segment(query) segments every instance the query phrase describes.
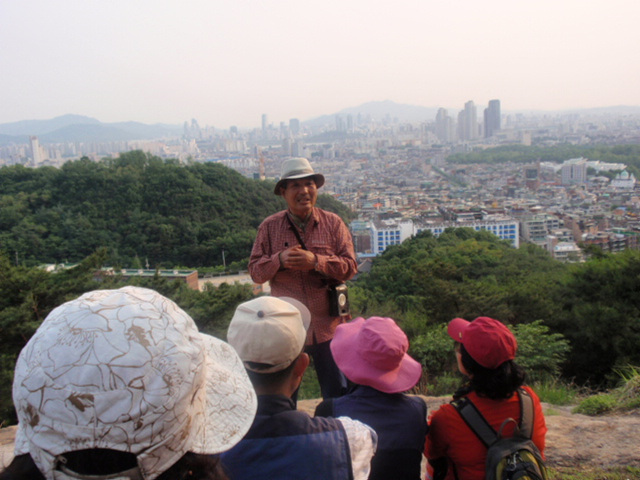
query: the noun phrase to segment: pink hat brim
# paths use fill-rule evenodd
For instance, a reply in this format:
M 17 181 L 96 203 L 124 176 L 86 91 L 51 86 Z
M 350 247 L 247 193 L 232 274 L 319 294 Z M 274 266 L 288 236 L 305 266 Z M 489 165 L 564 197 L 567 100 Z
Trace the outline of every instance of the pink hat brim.
M 365 318 L 359 317 L 349 322 L 339 325 L 330 344 L 330 348 L 337 365 L 349 380 L 357 384 L 369 386 L 386 393 L 398 393 L 408 390 L 417 384 L 422 374 L 422 365 L 405 353 L 397 367 L 392 370 L 381 369 L 374 366 L 361 357 L 356 345 L 357 337 L 365 322 Z

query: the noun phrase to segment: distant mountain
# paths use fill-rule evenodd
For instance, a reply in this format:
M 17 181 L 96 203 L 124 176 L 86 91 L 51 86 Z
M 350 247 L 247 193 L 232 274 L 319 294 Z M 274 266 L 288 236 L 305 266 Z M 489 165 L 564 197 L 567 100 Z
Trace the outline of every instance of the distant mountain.
M 16 144 L 23 144 L 28 143 L 29 140 L 27 136 L 16 136 L 0 134 L 0 145 L 5 145 L 13 143 Z
M 135 122 L 104 123 L 90 117 L 69 114 L 46 120 L 27 120 L 10 123 L 0 124 L 0 144 L 15 143 L 25 143 L 25 136 L 37 135 L 42 143 L 72 142 L 99 142 L 155 139 L 180 136 L 182 132 L 182 127 L 178 125 L 171 125 L 159 124 L 151 125 Z
M 101 124 L 72 124 L 48 133 L 39 135 L 38 137 L 41 143 L 79 142 L 100 142 L 123 141 L 133 140 L 139 138 L 121 129 Z
M 25 135 L 41 135 L 53 132 L 60 129 L 73 125 L 95 124 L 99 125 L 101 123 L 96 119 L 84 116 L 68 114 L 51 119 L 43 120 L 26 120 L 10 123 L 0 124 L 0 134 L 16 136 Z
M 594 108 L 574 109 L 561 111 L 560 113 L 575 113 L 583 115 L 616 115 L 620 116 L 629 115 L 640 115 L 640 106 L 627 106 L 619 105 L 621 106 L 599 107 Z
M 427 107 L 395 103 L 386 99 L 385 101 L 378 101 L 368 102 L 359 106 L 347 108 L 333 114 L 320 116 L 304 122 L 308 126 L 318 126 L 326 124 L 335 123 L 335 115 L 346 117 L 351 114 L 355 119 L 358 115 L 369 116 L 375 120 L 382 121 L 386 118 L 397 119 L 402 122 L 417 122 L 434 121 L 438 107 Z

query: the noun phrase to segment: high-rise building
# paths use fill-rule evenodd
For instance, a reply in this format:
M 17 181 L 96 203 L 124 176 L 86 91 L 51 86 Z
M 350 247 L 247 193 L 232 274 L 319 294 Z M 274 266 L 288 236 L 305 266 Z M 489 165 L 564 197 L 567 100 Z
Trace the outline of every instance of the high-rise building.
M 465 103 L 464 110 L 461 111 L 458 116 L 458 132 L 460 140 L 467 141 L 476 139 L 478 137 L 478 133 L 477 110 L 473 101 L 469 101 Z
M 289 129 L 292 135 L 297 136 L 300 132 L 300 123 L 299 119 L 295 118 L 293 118 L 289 120 Z
M 32 157 L 33 166 L 38 166 L 46 159 L 46 155 L 43 148 L 40 144 L 37 136 L 31 136 L 30 141 Z
M 267 114 L 262 114 L 261 121 L 261 125 L 263 134 L 265 134 L 268 126 L 268 121 Z
M 561 179 L 562 185 L 581 184 L 587 182 L 587 159 L 580 157 L 564 161 L 561 170 Z
M 454 123 L 452 118 L 448 114 L 447 110 L 443 108 L 439 108 L 436 117 L 436 135 L 438 139 L 442 142 L 450 142 L 454 140 Z
M 494 100 L 490 100 L 488 106 L 484 111 L 484 124 L 485 138 L 488 138 L 494 136 L 496 132 L 501 129 L 501 122 L 500 101 L 496 99 Z

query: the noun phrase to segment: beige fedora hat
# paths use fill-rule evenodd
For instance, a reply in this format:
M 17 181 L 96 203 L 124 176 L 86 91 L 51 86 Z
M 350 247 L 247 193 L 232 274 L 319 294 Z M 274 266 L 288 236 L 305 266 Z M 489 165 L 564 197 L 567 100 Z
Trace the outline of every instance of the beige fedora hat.
M 282 164 L 281 176 L 275 187 L 274 192 L 276 195 L 280 195 L 280 187 L 282 187 L 286 180 L 297 179 L 309 177 L 313 177 L 317 188 L 323 187 L 326 178 L 321 174 L 315 173 L 308 160 L 302 157 L 296 157 L 285 160 Z

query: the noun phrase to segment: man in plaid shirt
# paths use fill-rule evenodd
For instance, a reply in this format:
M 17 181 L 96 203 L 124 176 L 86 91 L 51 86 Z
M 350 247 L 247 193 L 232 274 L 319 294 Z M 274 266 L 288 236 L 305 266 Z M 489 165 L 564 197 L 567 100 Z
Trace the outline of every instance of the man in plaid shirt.
M 259 284 L 269 281 L 272 295 L 278 297 L 291 297 L 304 303 L 311 312 L 311 323 L 308 333 L 305 351 L 312 356 L 323 398 L 339 397 L 346 388 L 346 379 L 335 364 L 329 346 L 337 326 L 349 317 L 332 317 L 329 313 L 327 279 L 343 282 L 352 278 L 358 270 L 351 235 L 343 221 L 335 214 L 315 207 L 317 191 L 324 183 L 324 176 L 315 173 L 306 158 L 293 158 L 283 161 L 281 178 L 276 185 L 274 193 L 283 196 L 287 203 L 288 209 L 270 216 L 261 223 L 250 257 L 249 272 L 253 280 Z

